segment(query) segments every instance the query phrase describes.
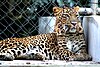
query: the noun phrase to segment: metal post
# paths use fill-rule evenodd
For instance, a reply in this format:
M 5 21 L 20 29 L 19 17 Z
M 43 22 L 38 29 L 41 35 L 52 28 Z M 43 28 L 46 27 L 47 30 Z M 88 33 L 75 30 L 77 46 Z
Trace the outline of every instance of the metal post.
M 91 0 L 91 7 L 93 10 L 93 14 L 96 15 L 96 11 L 98 6 L 98 0 Z

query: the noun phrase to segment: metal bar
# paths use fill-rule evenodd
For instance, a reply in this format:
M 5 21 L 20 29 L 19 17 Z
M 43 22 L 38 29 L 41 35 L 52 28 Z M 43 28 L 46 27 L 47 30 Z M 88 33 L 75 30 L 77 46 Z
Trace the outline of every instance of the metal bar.
M 89 15 L 100 15 L 100 8 L 95 8 L 95 10 L 94 12 L 94 8 L 80 8 L 79 10 L 79 14 L 84 15 L 82 14 Z
M 80 16 L 81 15 L 85 14 L 86 15 L 92 15 L 93 14 L 93 10 L 90 8 L 80 8 L 79 11 Z
M 96 10 L 98 6 L 98 0 L 91 0 L 91 7 L 93 10 L 93 14 L 96 15 Z
M 84 14 L 89 15 L 87 14 L 92 15 L 96 15 L 96 14 L 100 15 L 100 8 L 98 8 L 98 0 L 91 0 L 91 8 L 80 8 L 79 12 L 80 14 Z
M 100 8 L 97 8 L 96 10 L 96 14 L 99 15 L 100 15 Z

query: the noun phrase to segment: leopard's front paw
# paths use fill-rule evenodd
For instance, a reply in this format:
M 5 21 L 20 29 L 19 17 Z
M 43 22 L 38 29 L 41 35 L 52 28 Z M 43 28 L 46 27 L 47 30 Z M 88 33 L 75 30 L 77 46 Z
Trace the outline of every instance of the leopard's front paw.
M 77 60 L 77 59 L 76 55 L 73 55 L 69 57 L 69 61 L 73 61 Z
M 91 61 L 92 59 L 92 57 L 90 55 L 86 54 L 76 54 L 74 58 L 74 61 Z
M 3 61 L 13 61 L 13 57 L 10 57 L 9 55 L 9 57 L 5 55 L 0 55 L 0 60 Z

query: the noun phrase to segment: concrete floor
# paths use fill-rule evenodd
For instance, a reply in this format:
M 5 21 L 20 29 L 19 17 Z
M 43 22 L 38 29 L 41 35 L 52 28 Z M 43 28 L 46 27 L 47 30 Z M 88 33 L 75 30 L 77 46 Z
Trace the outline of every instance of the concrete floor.
M 0 66 L 5 66 L 9 67 L 10 66 L 15 66 L 13 67 L 17 66 L 26 67 L 24 66 L 32 67 L 30 66 L 35 67 L 100 67 L 100 64 L 97 63 L 92 61 L 72 61 L 68 62 L 64 61 L 53 60 L 49 60 L 48 62 L 48 60 L 44 61 L 37 61 L 23 60 L 16 60 L 12 61 L 0 61 Z

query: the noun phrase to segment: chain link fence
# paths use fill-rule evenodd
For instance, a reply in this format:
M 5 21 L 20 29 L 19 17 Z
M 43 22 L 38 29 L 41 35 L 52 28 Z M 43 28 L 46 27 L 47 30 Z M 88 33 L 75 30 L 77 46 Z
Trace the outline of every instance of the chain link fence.
M 52 7 L 53 8 L 55 6 L 59 6 L 61 7 L 65 5 L 70 7 L 75 6 L 86 7 L 90 7 L 90 0 L 0 0 L 0 40 L 7 38 L 14 37 L 21 37 L 35 35 L 39 34 L 39 32 L 43 32 L 38 30 L 39 26 L 39 18 L 44 16 L 46 17 L 50 16 L 53 17 Z M 48 23 L 50 22 L 46 23 L 49 25 Z

